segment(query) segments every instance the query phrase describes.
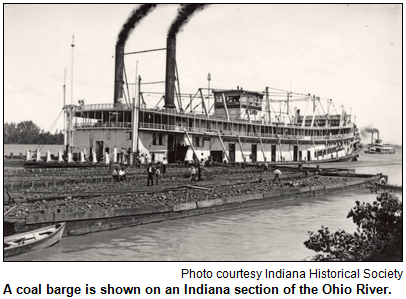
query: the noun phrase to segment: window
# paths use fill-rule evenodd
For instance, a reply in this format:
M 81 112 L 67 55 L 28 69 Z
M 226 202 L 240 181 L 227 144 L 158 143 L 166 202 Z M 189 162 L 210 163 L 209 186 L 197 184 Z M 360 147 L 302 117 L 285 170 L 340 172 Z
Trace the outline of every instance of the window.
M 158 135 L 154 135 L 153 144 L 154 145 L 163 145 L 163 135 L 161 134 L 156 134 Z
M 194 137 L 194 146 L 197 147 L 203 147 L 204 145 L 204 141 L 203 137 Z

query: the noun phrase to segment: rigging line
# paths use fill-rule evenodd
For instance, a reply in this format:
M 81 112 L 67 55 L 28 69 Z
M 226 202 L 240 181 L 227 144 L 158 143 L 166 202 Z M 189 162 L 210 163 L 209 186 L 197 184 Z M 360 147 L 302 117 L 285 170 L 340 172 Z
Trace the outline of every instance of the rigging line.
M 53 123 L 48 131 L 49 133 L 52 129 L 53 131 L 53 129 L 57 122 L 60 116 L 64 110 L 63 107 Z M 38 150 L 41 151 L 45 143 L 45 141 L 41 143 L 40 143 L 36 150 L 40 149 Z
M 123 62 L 123 66 L 125 78 L 126 85 L 127 89 L 128 97 L 128 101 L 130 101 L 130 94 L 129 90 L 128 85 L 127 75 L 124 60 Z M 128 104 L 126 97 L 125 98 L 126 103 L 128 106 L 129 102 Z M 124 95 L 125 97 L 125 94 Z
M 140 96 L 143 104 L 144 105 L 146 106 L 145 99 L 144 101 L 143 93 L 140 92 Z
M 212 109 L 213 109 L 215 105 L 213 104 L 210 108 L 208 112 L 209 113 L 210 113 Z
M 53 131 L 53 128 L 55 125 L 60 116 L 64 109 L 61 109 L 61 110 L 57 117 L 53 123 L 48 131 L 49 133 L 52 129 Z
M 153 137 L 152 141 L 150 142 L 149 147 L 149 149 L 156 138 L 159 134 L 160 132 L 159 131 L 157 132 L 156 133 Z
M 281 93 L 275 92 L 269 92 L 270 96 L 271 94 L 274 95 L 282 95 L 286 96 L 286 93 L 284 92 L 279 92 Z
M 302 95 L 306 96 L 306 94 L 303 94 L 295 92 L 288 91 L 280 89 L 269 87 L 267 88 L 271 89 L 284 92 L 287 93 L 295 94 L 298 95 Z
M 183 110 L 182 107 L 181 91 L 180 88 L 180 81 L 177 65 L 176 58 L 175 61 L 175 66 L 177 78 L 178 90 L 179 95 L 178 99 L 179 105 L 179 109 Z
M 176 99 L 178 103 L 178 108 L 179 106 L 179 97 L 177 91 L 176 85 L 174 83 L 174 93 L 176 97 Z
M 322 104 L 320 98 L 318 98 L 318 100 L 320 104 L 320 106 L 322 110 L 324 115 L 326 115 L 326 113 L 325 112 Z
M 202 103 L 198 103 L 192 110 L 192 111 L 196 111 L 194 110 Z
M 141 83 L 141 85 L 155 84 L 159 84 L 167 82 L 165 81 L 157 81 L 153 82 L 149 82 Z
M 270 106 L 272 110 L 274 113 L 275 115 L 276 113 L 271 103 L 272 101 L 272 99 L 270 99 Z
M 155 81 L 157 82 L 153 82 L 141 83 L 141 85 L 145 85 L 158 84 L 163 84 L 166 82 L 164 81 Z M 128 83 L 128 85 L 139 85 L 136 83 Z
M 157 104 L 155 105 L 157 108 L 160 103 L 165 97 L 163 95 L 159 100 Z
M 144 91 L 141 93 L 148 94 L 154 94 L 161 95 L 165 95 L 165 93 L 163 92 L 156 92 L 148 91 Z
M 128 102 L 127 101 L 127 97 L 124 91 L 123 93 L 124 99 L 127 107 L 128 106 L 129 106 Z
M 191 100 L 191 102 L 195 99 L 197 94 L 198 94 L 199 91 L 197 91 Z M 186 112 L 187 108 L 190 106 L 190 102 L 185 109 Z
M 49 132 L 51 132 L 54 128 L 59 118 L 62 113 L 63 109 L 62 109 L 57 117 L 51 127 L 48 131 Z
M 283 89 L 273 88 L 275 87 L 269 87 L 268 85 L 268 88 L 275 90 L 282 91 L 287 93 L 289 92 L 291 92 Z

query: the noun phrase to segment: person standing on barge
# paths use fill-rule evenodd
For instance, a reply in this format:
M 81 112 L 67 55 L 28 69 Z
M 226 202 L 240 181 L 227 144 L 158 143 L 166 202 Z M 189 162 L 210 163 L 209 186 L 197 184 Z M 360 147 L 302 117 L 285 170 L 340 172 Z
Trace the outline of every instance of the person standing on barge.
M 152 165 L 152 162 L 147 168 L 148 179 L 147 180 L 147 186 L 150 186 L 150 182 L 151 182 L 151 186 L 155 185 L 154 184 L 153 179 L 153 177 L 155 170 Z
M 165 174 L 166 172 L 168 162 L 164 156 L 162 164 L 163 169 L 162 167 L 162 173 Z
M 159 184 L 160 178 L 161 176 L 160 165 L 158 165 L 155 171 L 155 178 L 156 186 L 160 185 Z
M 192 164 L 190 168 L 191 176 L 191 180 L 192 182 L 196 182 L 196 169 L 193 164 Z

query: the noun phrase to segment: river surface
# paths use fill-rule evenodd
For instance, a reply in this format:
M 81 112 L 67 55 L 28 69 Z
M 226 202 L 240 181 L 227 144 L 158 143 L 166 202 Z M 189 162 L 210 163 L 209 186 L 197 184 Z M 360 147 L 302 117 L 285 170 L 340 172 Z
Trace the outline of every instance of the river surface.
M 373 202 L 377 196 L 366 190 L 344 192 L 326 196 L 307 198 L 270 205 L 204 215 L 84 235 L 64 238 L 54 246 L 40 251 L 5 259 L 9 261 L 148 261 L 300 261 L 316 254 L 302 244 L 308 239 L 308 231 L 317 231 L 322 225 L 328 227 L 331 232 L 342 229 L 353 233 L 357 227 L 346 216 L 357 200 L 363 202 Z M 347 163 L 331 163 L 328 167 L 347 168 L 355 168 L 356 172 L 372 174 L 381 173 L 389 175 L 389 183 L 402 185 L 402 155 L 400 151 L 393 155 L 376 155 L 360 154 L 360 161 Z M 403 194 L 397 194 L 401 199 Z
M 57 155 L 59 151 L 63 151 L 64 147 L 62 143 L 62 145 L 54 144 L 49 145 L 31 144 L 4 144 L 4 149 L 3 156 L 5 155 L 9 156 L 12 152 L 14 156 L 17 156 L 21 154 L 25 156 L 27 150 L 36 151 L 37 149 L 41 151 L 41 155 L 45 156 L 45 155 L 48 149 L 49 150 L 51 154 Z

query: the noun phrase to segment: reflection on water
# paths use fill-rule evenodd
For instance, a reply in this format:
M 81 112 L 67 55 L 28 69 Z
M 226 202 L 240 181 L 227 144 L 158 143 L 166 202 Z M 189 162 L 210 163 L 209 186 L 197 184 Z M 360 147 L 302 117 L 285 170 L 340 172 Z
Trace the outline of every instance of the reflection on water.
M 317 231 L 322 225 L 329 227 L 331 232 L 341 228 L 352 233 L 356 226 L 346 216 L 357 200 L 371 202 L 376 199 L 376 194 L 372 194 L 366 189 L 312 198 L 308 198 L 265 206 L 230 211 L 132 227 L 80 236 L 64 238 L 56 245 L 41 251 L 11 258 L 6 260 L 79 260 L 110 261 L 114 260 L 149 261 L 200 261 L 209 260 L 242 261 L 246 260 L 253 261 L 259 260 L 280 261 L 301 260 L 315 254 L 302 244 L 308 239 L 308 231 Z M 356 168 L 357 173 L 383 173 L 389 175 L 389 183 L 402 184 L 401 155 L 367 155 L 363 154 L 360 161 L 354 163 L 335 165 L 333 167 Z

